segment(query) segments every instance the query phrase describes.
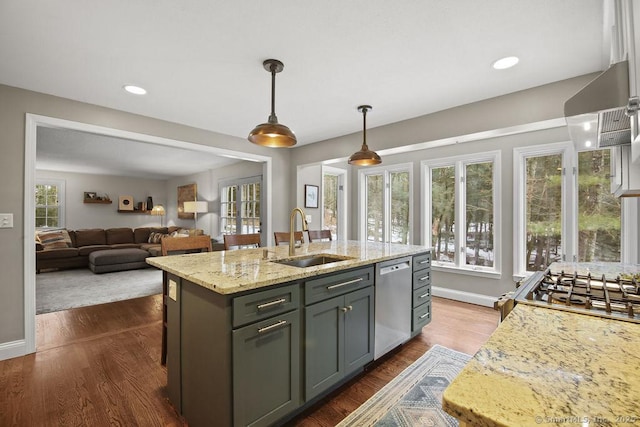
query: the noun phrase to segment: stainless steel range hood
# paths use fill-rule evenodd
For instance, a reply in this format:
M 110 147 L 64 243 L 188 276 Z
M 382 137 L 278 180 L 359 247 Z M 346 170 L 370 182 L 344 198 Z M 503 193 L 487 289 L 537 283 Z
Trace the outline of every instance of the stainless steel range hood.
M 565 102 L 564 110 L 571 137 L 575 144 L 582 146 L 588 146 L 594 143 L 599 147 L 605 147 L 630 144 L 631 140 L 630 119 L 625 113 L 629 100 L 629 90 L 628 61 L 625 60 L 614 64 L 588 84 L 571 98 Z

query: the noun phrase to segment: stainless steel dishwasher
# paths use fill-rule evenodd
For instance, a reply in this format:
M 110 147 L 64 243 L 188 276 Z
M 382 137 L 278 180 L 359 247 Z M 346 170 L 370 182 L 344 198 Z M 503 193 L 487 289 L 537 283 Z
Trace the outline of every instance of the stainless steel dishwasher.
M 375 330 L 374 359 L 377 359 L 392 349 L 408 340 L 411 333 L 412 281 L 412 257 L 405 257 L 376 264 L 375 289 Z

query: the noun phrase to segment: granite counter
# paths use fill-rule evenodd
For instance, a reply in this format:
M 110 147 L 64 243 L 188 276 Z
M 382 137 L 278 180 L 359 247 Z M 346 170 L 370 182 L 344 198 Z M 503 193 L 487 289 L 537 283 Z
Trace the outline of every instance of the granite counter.
M 147 258 L 147 263 L 206 288 L 221 294 L 231 294 L 328 273 L 406 256 L 427 252 L 428 248 L 423 246 L 353 241 L 334 241 L 328 242 L 307 243 L 296 249 L 296 255 L 292 258 L 318 254 L 328 254 L 345 258 L 345 260 L 328 264 L 302 268 L 280 264 L 272 261 L 284 259 L 290 259 L 288 246 L 282 246 L 192 254 Z
M 464 424 L 475 426 L 601 425 L 640 425 L 640 326 L 632 323 L 518 304 L 481 349 L 475 355 L 445 391 L 443 397 L 443 409 Z

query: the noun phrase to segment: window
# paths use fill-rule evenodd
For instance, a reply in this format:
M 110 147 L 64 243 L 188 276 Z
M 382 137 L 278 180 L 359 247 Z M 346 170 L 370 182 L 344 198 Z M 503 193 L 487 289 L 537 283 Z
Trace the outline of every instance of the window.
M 621 202 L 610 193 L 610 149 L 601 149 L 577 152 L 572 143 L 560 143 L 514 150 L 515 206 L 514 217 L 515 273 L 522 276 L 531 271 L 545 270 L 552 262 L 561 261 L 596 262 L 605 261 L 621 262 Z
M 63 200 L 64 202 L 64 181 L 58 180 L 39 180 L 36 182 L 35 195 L 35 224 L 36 228 L 48 227 L 61 228 L 65 226 Z
M 500 186 L 499 174 L 496 165 L 499 164 L 500 152 L 494 152 L 422 162 L 426 193 L 425 220 L 425 242 L 434 249 L 434 266 L 462 269 L 471 271 L 492 273 L 499 272 L 498 255 L 495 243 L 499 241 L 499 201 L 497 197 Z
M 392 168 L 381 169 L 381 168 L 362 170 L 360 174 L 361 189 L 364 188 L 363 197 L 361 201 L 361 209 L 364 209 L 364 215 L 365 221 L 361 229 L 361 234 L 367 241 L 411 244 L 411 232 L 410 228 L 412 203 L 411 165 L 399 165 Z
M 221 211 L 220 218 L 220 229 L 222 234 L 245 234 L 260 233 L 261 218 L 260 217 L 261 195 L 261 177 L 253 177 L 225 183 L 220 188 Z

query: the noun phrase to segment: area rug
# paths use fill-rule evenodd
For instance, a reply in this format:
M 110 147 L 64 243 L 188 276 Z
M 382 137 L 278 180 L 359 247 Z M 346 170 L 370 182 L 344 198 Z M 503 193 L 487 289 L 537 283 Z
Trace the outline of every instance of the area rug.
M 129 299 L 162 293 L 162 271 L 154 268 L 97 274 L 93 274 L 88 268 L 48 272 L 36 274 L 36 314 L 45 313 L 92 305 Z
M 445 389 L 470 359 L 471 356 L 440 346 L 436 345 L 427 352 L 341 422 L 338 426 L 347 427 L 377 426 L 381 427 L 394 426 L 458 426 L 458 421 L 442 410 L 442 395 Z

